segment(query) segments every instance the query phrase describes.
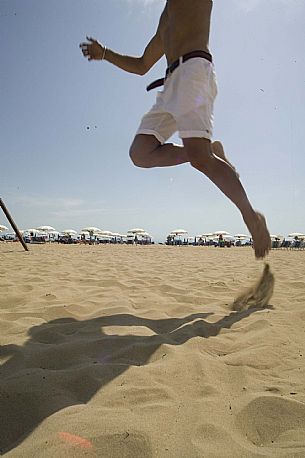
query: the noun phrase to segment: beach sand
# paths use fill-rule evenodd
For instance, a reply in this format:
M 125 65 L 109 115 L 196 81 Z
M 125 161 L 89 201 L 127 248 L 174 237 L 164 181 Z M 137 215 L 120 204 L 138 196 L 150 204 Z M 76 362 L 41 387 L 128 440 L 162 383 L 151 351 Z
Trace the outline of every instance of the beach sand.
M 1 243 L 0 248 L 0 450 L 8 457 L 78 457 L 129 458 L 164 457 L 176 458 L 305 457 L 305 279 L 304 275 L 305 251 L 272 250 L 268 260 L 275 277 L 275 289 L 269 308 L 232 312 L 232 303 L 243 288 L 249 286 L 260 277 L 265 264 L 255 260 L 251 248 L 136 246 L 33 245 L 27 254 L 18 243 Z

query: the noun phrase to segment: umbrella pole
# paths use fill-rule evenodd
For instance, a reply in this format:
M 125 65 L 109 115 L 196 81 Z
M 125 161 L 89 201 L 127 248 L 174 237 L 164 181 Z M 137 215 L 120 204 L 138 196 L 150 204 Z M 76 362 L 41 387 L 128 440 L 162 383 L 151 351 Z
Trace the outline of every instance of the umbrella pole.
M 0 206 L 5 214 L 10 224 L 18 238 L 20 242 L 25 250 L 25 251 L 29 251 L 27 246 L 23 239 L 23 238 L 11 216 L 2 199 L 0 197 Z

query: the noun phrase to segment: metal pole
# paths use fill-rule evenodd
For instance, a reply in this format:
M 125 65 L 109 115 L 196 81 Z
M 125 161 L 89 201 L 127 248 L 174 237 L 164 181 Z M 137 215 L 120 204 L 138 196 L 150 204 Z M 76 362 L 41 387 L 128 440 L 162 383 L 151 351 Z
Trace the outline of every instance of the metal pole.
M 2 199 L 0 197 L 0 206 L 5 214 L 10 224 L 18 238 L 23 247 L 26 251 L 29 251 L 27 246 L 23 239 L 23 238 L 11 216 Z

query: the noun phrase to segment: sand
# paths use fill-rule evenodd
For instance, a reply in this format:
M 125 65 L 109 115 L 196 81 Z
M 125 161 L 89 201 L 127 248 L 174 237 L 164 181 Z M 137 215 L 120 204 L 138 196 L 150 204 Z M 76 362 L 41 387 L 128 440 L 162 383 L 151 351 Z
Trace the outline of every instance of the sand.
M 33 245 L 27 254 L 18 243 L 1 243 L 0 248 L 0 450 L 6 457 L 79 457 L 128 458 L 165 457 L 176 458 L 305 457 L 305 322 L 305 251 L 272 250 L 268 260 L 275 277 L 275 290 L 268 307 L 232 312 L 232 303 L 241 290 L 260 277 L 265 264 L 255 260 L 251 248 L 175 247 L 159 246 L 93 246 Z

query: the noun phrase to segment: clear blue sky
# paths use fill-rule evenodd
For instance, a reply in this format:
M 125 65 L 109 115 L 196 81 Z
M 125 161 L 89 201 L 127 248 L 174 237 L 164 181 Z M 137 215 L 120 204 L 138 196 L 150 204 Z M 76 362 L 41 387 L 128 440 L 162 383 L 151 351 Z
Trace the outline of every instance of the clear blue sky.
M 134 167 L 129 160 L 128 150 L 142 115 L 153 105 L 155 93 L 146 94 L 145 85 L 164 73 L 165 61 L 161 61 L 144 77 L 130 75 L 105 62 L 86 62 L 78 46 L 88 33 L 119 52 L 140 56 L 155 31 L 165 0 L 0 0 L 0 36 L 2 48 L 0 70 L 0 193 L 21 229 L 49 224 L 60 230 L 71 228 L 78 230 L 89 225 L 124 233 L 131 227 L 143 227 L 160 241 L 174 228 L 183 227 L 192 235 L 223 229 L 233 234 L 246 231 L 238 210 L 202 175 L 187 165 L 172 168 L 145 170 Z M 305 232 L 305 27 L 305 0 L 214 0 L 210 46 L 215 61 L 219 90 L 215 108 L 215 138 L 223 141 L 228 155 L 241 174 L 242 181 L 254 206 L 265 213 L 272 233 L 288 234 L 293 231 Z M 1 212 L 0 224 L 8 224 Z

